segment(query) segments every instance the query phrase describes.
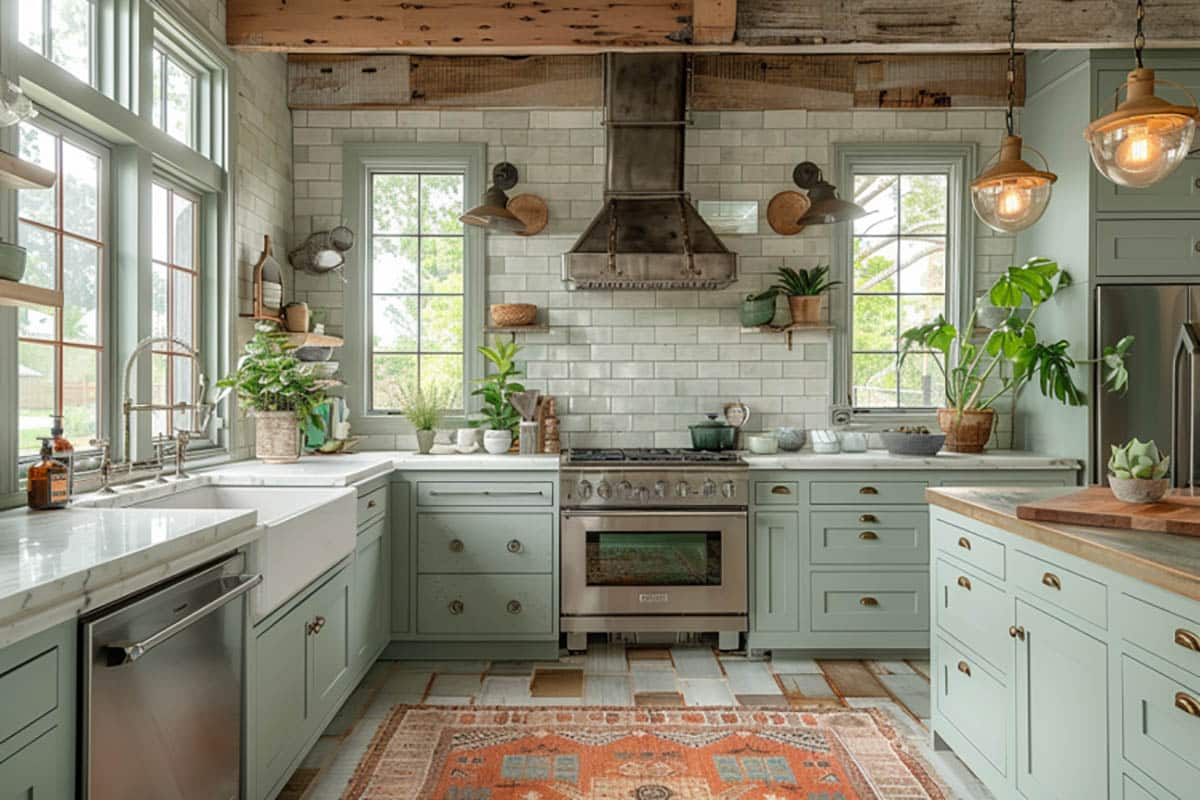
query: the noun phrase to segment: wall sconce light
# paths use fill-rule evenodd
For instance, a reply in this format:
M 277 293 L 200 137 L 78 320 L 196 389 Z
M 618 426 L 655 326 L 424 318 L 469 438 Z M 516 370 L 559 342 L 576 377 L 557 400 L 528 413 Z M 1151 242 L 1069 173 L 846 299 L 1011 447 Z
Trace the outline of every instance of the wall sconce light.
M 460 217 L 460 221 L 466 224 L 498 231 L 514 232 L 524 236 L 535 235 L 544 229 L 548 222 L 548 209 L 544 199 L 532 194 L 520 194 L 510 199 L 506 193 L 517 184 L 519 177 L 518 169 L 510 162 L 499 162 L 493 169 L 492 184 L 485 192 L 478 206 L 468 211 Z

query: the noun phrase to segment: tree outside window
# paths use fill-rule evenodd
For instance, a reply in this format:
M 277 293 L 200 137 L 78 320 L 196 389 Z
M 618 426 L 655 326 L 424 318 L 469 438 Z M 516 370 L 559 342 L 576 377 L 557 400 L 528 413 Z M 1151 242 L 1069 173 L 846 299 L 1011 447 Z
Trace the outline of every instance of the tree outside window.
M 19 0 L 19 39 L 22 44 L 54 63 L 85 83 L 94 84 L 95 5 L 91 0 Z
M 169 53 L 156 46 L 153 51 L 153 98 L 152 121 L 155 126 L 189 147 L 195 147 L 197 77 Z

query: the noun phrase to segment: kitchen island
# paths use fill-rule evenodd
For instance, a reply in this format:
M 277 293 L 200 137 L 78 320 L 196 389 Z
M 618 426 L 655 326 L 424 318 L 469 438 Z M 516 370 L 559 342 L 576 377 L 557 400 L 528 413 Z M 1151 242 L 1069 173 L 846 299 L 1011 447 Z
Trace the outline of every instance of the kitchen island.
M 932 726 L 936 746 L 951 748 L 997 797 L 1131 798 L 1161 800 L 1193 796 L 1200 779 L 1200 539 L 1147 532 L 1023 521 L 1016 516 L 1016 506 L 1068 493 L 1064 488 L 988 488 L 946 487 L 925 490 L 930 507 Z

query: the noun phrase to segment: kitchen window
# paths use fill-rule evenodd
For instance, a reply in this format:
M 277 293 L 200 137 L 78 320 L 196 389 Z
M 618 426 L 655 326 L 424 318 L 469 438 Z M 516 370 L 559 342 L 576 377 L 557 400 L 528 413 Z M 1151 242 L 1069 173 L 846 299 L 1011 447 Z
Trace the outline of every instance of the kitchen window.
M 18 241 L 28 251 L 25 282 L 64 291 L 63 309 L 54 311 L 22 306 L 18 315 L 19 364 L 18 369 L 18 447 L 21 454 L 37 453 L 39 436 L 47 435 L 51 415 L 62 415 L 70 438 L 82 447 L 100 431 L 105 335 L 105 266 L 107 262 L 107 150 L 101 144 L 61 126 L 43 121 L 18 126 L 19 156 L 57 173 L 55 186 L 45 190 L 23 190 L 18 193 Z
M 199 268 L 199 197 L 164 180 L 156 179 L 152 189 L 153 218 L 152 257 L 152 336 L 169 338 L 196 350 L 201 290 Z M 154 347 L 152 358 L 154 403 L 170 405 L 192 401 L 192 362 L 175 342 L 164 342 Z M 173 435 L 177 428 L 191 429 L 191 419 L 175 419 L 175 412 L 154 412 L 153 433 Z
M 170 52 L 156 46 L 152 52 L 152 94 L 153 98 L 152 121 L 155 126 L 189 147 L 195 146 L 196 130 L 197 76 Z
M 19 0 L 19 40 L 23 44 L 85 83 L 91 85 L 95 84 L 96 10 L 93 0 Z
M 970 217 L 965 211 L 966 175 L 971 174 L 969 149 L 915 146 L 881 149 L 870 146 L 848 146 L 839 150 L 843 196 L 862 206 L 868 214 L 843 226 L 837 257 L 845 283 L 847 330 L 842 337 L 839 393 L 858 414 L 893 414 L 929 413 L 944 401 L 944 378 L 931 353 L 911 352 L 902 367 L 897 365 L 901 332 L 942 314 L 954 321 L 970 296 Z

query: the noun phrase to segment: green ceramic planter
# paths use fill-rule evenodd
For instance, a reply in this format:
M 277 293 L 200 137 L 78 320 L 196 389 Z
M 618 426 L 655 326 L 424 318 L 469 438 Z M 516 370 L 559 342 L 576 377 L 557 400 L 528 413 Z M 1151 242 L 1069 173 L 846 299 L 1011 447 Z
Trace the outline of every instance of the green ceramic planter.
M 14 244 L 4 242 L 0 242 L 0 279 L 15 281 L 19 281 L 23 278 L 26 266 L 26 252 L 24 248 Z
M 775 295 L 759 299 L 744 299 L 740 306 L 740 320 L 743 327 L 755 327 L 770 324 L 774 318 L 776 309 Z

